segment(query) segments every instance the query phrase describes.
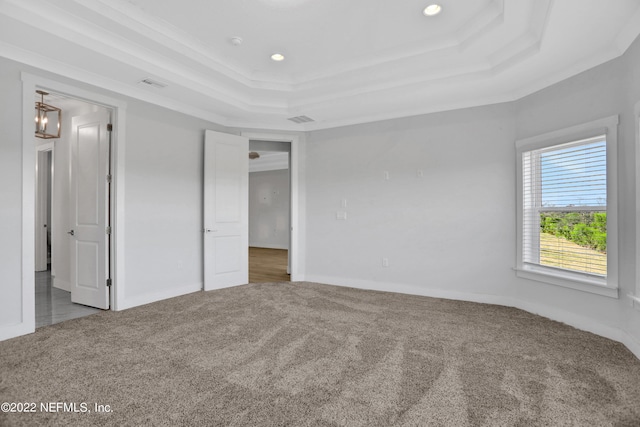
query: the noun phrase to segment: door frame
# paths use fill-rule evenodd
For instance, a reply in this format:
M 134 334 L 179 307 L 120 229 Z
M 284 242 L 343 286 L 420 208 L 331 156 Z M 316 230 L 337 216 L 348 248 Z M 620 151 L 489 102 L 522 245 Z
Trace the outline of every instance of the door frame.
M 35 205 L 35 177 L 34 168 L 36 157 L 36 148 L 33 135 L 34 95 L 36 90 L 40 89 L 53 92 L 105 107 L 112 111 L 112 122 L 114 129 L 111 136 L 112 184 L 111 205 L 110 209 L 112 233 L 111 258 L 111 276 L 113 280 L 110 296 L 111 310 L 118 310 L 123 301 L 125 293 L 124 245 L 125 155 L 126 102 L 30 73 L 21 72 L 22 86 L 22 231 L 22 322 L 17 335 L 35 332 Z
M 35 219 L 41 219 L 45 212 L 50 209 L 53 201 L 53 185 L 54 173 L 53 169 L 54 155 L 54 145 L 51 141 L 43 144 L 36 146 L 36 154 L 35 163 L 36 167 L 35 188 L 35 195 L 36 199 L 35 206 L 36 211 L 35 215 Z M 48 173 L 47 184 L 51 193 L 51 199 L 47 201 L 47 191 L 40 186 L 41 153 L 51 153 Z M 42 261 L 37 258 L 46 257 L 46 253 L 43 255 L 40 250 L 44 244 L 46 248 L 46 237 L 42 238 L 42 233 L 38 233 L 37 227 L 41 224 L 37 223 L 34 230 L 35 236 L 35 264 L 37 265 Z M 36 271 L 45 271 L 48 263 L 44 261 L 44 270 L 40 268 Z M 47 226 L 47 233 L 51 233 L 51 222 Z M 53 253 L 50 258 L 53 259 Z
M 289 251 L 290 281 L 305 281 L 305 255 L 306 239 L 304 222 L 305 214 L 305 200 L 304 191 L 300 190 L 304 188 L 304 177 L 303 170 L 300 166 L 301 162 L 305 155 L 305 143 L 304 136 L 299 135 L 253 132 L 243 132 L 239 133 L 251 140 L 271 141 L 276 142 L 289 142 L 291 145 L 289 169 L 290 169 L 290 240 Z

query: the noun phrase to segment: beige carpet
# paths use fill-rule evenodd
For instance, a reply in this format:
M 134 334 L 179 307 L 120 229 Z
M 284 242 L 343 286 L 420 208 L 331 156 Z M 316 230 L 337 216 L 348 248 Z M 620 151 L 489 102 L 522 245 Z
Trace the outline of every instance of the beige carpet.
M 640 362 L 623 345 L 513 308 L 304 283 L 251 284 L 250 285 L 184 296 L 120 312 L 106 312 L 40 329 L 35 334 L 0 342 L 0 402 L 37 402 L 37 413 L 0 413 L 0 426 L 68 425 L 321 426 L 537 426 L 564 425 L 587 426 L 640 426 Z M 75 412 L 42 413 L 41 401 L 64 411 L 64 403 L 76 405 Z M 111 412 L 95 413 L 95 404 L 110 405 Z

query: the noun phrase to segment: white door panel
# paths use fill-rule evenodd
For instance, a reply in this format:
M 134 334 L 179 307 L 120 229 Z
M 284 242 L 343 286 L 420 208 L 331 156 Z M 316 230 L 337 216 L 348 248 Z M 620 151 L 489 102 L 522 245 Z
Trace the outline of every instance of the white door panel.
M 109 292 L 106 282 L 108 275 L 107 216 L 108 202 L 107 182 L 109 151 L 109 138 L 107 127 L 109 116 L 107 112 L 100 112 L 87 115 L 74 117 L 72 121 L 72 131 L 71 198 L 72 211 L 71 250 L 71 298 L 73 302 L 103 309 L 109 309 Z
M 208 290 L 248 283 L 248 138 L 211 131 L 206 131 L 205 140 L 204 190 L 204 289 Z

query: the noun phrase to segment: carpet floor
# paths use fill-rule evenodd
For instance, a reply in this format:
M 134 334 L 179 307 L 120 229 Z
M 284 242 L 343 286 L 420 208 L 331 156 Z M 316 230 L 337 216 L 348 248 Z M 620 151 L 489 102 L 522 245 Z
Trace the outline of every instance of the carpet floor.
M 29 413 L 0 412 L 0 426 L 72 425 L 157 426 L 503 426 L 640 426 L 640 361 L 621 344 L 515 308 L 362 290 L 302 282 L 245 285 L 216 291 L 196 293 L 119 312 L 105 312 L 39 329 L 34 334 L 0 342 L 0 402 L 14 402 L 13 410 L 35 410 Z

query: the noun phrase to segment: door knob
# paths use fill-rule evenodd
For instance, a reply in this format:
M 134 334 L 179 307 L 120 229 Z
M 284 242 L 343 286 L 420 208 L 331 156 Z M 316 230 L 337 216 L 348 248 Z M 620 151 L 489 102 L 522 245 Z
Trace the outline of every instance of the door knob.
M 205 229 L 206 234 L 207 233 L 215 232 L 218 230 L 210 229 Z
M 74 231 L 73 229 L 69 231 L 66 233 L 72 236 L 74 235 Z

